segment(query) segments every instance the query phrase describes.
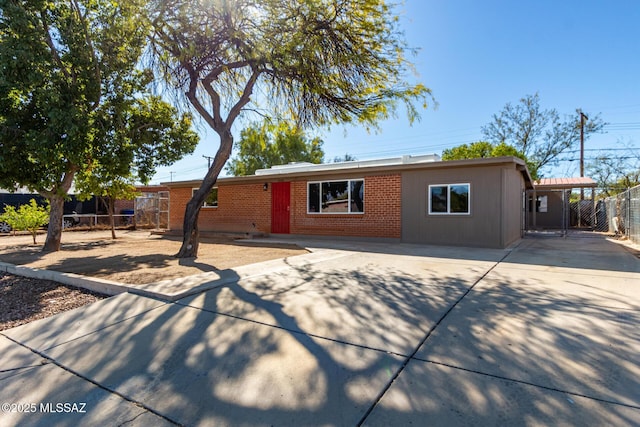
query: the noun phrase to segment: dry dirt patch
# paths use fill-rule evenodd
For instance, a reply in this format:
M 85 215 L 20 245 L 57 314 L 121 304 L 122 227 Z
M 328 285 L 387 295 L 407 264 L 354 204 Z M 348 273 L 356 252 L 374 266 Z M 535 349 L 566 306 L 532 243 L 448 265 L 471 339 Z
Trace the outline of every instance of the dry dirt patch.
M 294 244 L 270 244 L 241 242 L 228 238 L 201 239 L 197 259 L 178 259 L 173 256 L 178 252 L 181 243 L 179 238 L 152 234 L 145 231 L 120 231 L 116 240 L 110 238 L 109 232 L 101 231 L 63 232 L 61 251 L 42 254 L 40 244 L 34 246 L 27 236 L 0 236 L 0 261 L 18 265 L 103 278 L 129 284 L 143 284 L 210 271 L 221 270 L 258 262 L 303 254 L 308 252 Z M 40 236 L 39 240 L 44 240 L 44 236 Z

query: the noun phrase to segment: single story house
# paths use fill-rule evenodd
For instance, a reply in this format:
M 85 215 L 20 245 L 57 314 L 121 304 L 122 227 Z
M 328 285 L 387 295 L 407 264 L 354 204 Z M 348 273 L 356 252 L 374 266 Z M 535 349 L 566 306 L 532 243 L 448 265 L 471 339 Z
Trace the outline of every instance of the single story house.
M 525 190 L 533 188 L 533 182 L 524 162 L 514 157 L 443 161 L 436 154 L 388 159 L 322 164 L 297 163 L 260 170 L 250 176 L 220 178 L 201 209 L 198 228 L 205 232 L 225 232 L 274 235 L 322 236 L 378 239 L 385 241 L 504 248 L 521 238 L 525 227 L 523 209 Z M 202 181 L 163 182 L 169 189 L 169 229 L 180 234 L 186 204 Z

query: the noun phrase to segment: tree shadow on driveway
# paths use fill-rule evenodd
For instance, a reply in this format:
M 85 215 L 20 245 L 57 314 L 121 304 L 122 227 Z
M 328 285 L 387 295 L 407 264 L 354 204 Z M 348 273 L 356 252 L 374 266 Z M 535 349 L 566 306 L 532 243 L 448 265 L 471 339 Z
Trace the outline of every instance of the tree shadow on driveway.
M 266 289 L 274 277 L 255 278 L 245 284 L 243 280 L 196 296 L 202 308 L 180 304 L 164 304 L 115 322 L 111 320 L 103 325 L 99 319 L 87 320 L 95 323 L 94 331 L 44 349 L 44 353 L 66 368 L 110 390 L 114 391 L 180 424 L 251 425 L 355 425 L 376 400 L 379 393 L 399 370 L 406 356 L 397 350 L 412 351 L 423 332 L 416 333 L 409 327 L 389 339 L 389 329 L 394 322 L 376 311 L 385 307 L 386 312 L 397 312 L 399 318 L 406 309 L 410 318 L 422 317 L 424 324 L 419 330 L 428 329 L 430 312 L 447 309 L 441 300 L 412 289 L 417 278 L 399 273 L 392 281 L 373 273 L 354 273 L 347 281 L 361 290 L 342 294 L 340 285 L 345 279 L 344 273 L 322 273 L 318 270 L 291 271 L 306 282 L 306 286 L 292 287 L 289 282 L 282 283 L 287 289 L 266 299 L 255 289 Z M 330 323 L 323 325 L 331 317 L 325 310 L 313 319 L 320 326 L 310 331 L 301 319 L 314 313 L 311 305 L 323 298 L 327 309 L 346 308 L 334 316 Z M 234 307 L 260 313 L 262 320 L 233 314 Z M 440 283 L 460 293 L 458 281 L 443 278 Z M 305 305 L 291 313 L 292 302 L 283 297 L 291 295 Z M 354 303 L 359 294 L 369 296 L 356 307 Z M 121 297 L 121 310 L 127 310 L 127 298 Z M 49 399 L 61 390 L 47 391 Z M 10 382 L 7 389 L 18 392 Z M 273 299 L 278 294 L 283 300 Z
M 640 334 L 637 330 L 640 308 L 637 299 L 605 290 L 587 294 L 567 288 L 568 278 L 556 274 L 557 286 L 537 277 L 516 280 L 484 259 L 474 264 L 427 260 L 405 263 L 394 255 L 366 253 L 308 265 L 287 264 L 287 268 L 235 281 L 176 303 L 165 303 L 131 295 L 120 296 L 109 318 L 102 309 L 56 324 L 56 329 L 72 329 L 82 321 L 87 330 L 61 339 L 53 336 L 45 342 L 28 341 L 14 330 L 15 339 L 40 350 L 64 367 L 178 424 L 193 425 L 370 425 L 437 424 L 440 420 L 484 424 L 576 424 L 633 424 L 638 422 Z M 23 396 L 24 384 L 4 380 L 2 394 Z M 66 387 L 63 383 L 43 392 L 41 399 L 52 399 Z M 575 271 L 567 276 L 583 286 Z M 47 334 L 47 323 L 41 323 L 42 334 Z

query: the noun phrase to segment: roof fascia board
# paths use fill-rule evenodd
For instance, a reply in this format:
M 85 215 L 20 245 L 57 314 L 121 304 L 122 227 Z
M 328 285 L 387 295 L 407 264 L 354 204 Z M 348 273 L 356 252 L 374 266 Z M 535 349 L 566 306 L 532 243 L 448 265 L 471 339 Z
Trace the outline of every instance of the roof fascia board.
M 451 168 L 494 166 L 510 164 L 519 169 L 528 183 L 533 182 L 523 160 L 512 156 L 473 159 L 427 162 L 389 165 L 381 166 L 357 166 L 314 171 L 305 171 L 274 174 L 241 176 L 235 177 L 222 177 L 216 181 L 221 184 L 238 184 L 243 183 L 285 181 L 289 179 L 297 179 L 307 177 L 319 177 L 332 175 L 363 174 L 398 172 L 399 173 L 406 171 Z M 202 180 L 166 182 L 160 184 L 169 187 L 199 187 Z

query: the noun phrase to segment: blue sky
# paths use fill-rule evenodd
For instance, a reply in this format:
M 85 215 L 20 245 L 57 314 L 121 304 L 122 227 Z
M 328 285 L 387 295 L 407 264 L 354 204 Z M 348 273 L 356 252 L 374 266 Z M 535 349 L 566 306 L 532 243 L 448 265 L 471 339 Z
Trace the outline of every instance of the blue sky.
M 422 111 L 422 120 L 410 127 L 405 115 L 382 123 L 379 133 L 369 133 L 357 127 L 336 127 L 315 132 L 324 140 L 325 159 L 331 159 L 348 153 L 361 160 L 410 154 L 440 154 L 443 149 L 483 139 L 481 128 L 509 102 L 516 103 L 525 95 L 539 93 L 542 108 L 556 108 L 561 115 L 572 114 L 578 107 L 588 114 L 600 113 L 603 120 L 609 124 L 604 134 L 592 136 L 585 144 L 587 161 L 596 154 L 592 149 L 617 149 L 616 153 L 635 155 L 640 151 L 619 151 L 626 143 L 640 148 L 640 0 L 540 0 L 533 2 L 506 0 L 408 0 L 400 7 L 401 25 L 409 45 L 421 49 L 412 60 L 419 76 L 408 76 L 408 80 L 421 82 L 431 89 L 439 106 Z M 213 156 L 218 147 L 217 138 L 202 125 L 200 129 L 202 140 L 194 154 L 168 167 L 158 169 L 152 183 L 203 178 L 208 162 L 202 155 Z M 545 176 L 578 176 L 579 154 L 570 153 L 562 157 L 570 159 L 545 172 Z

